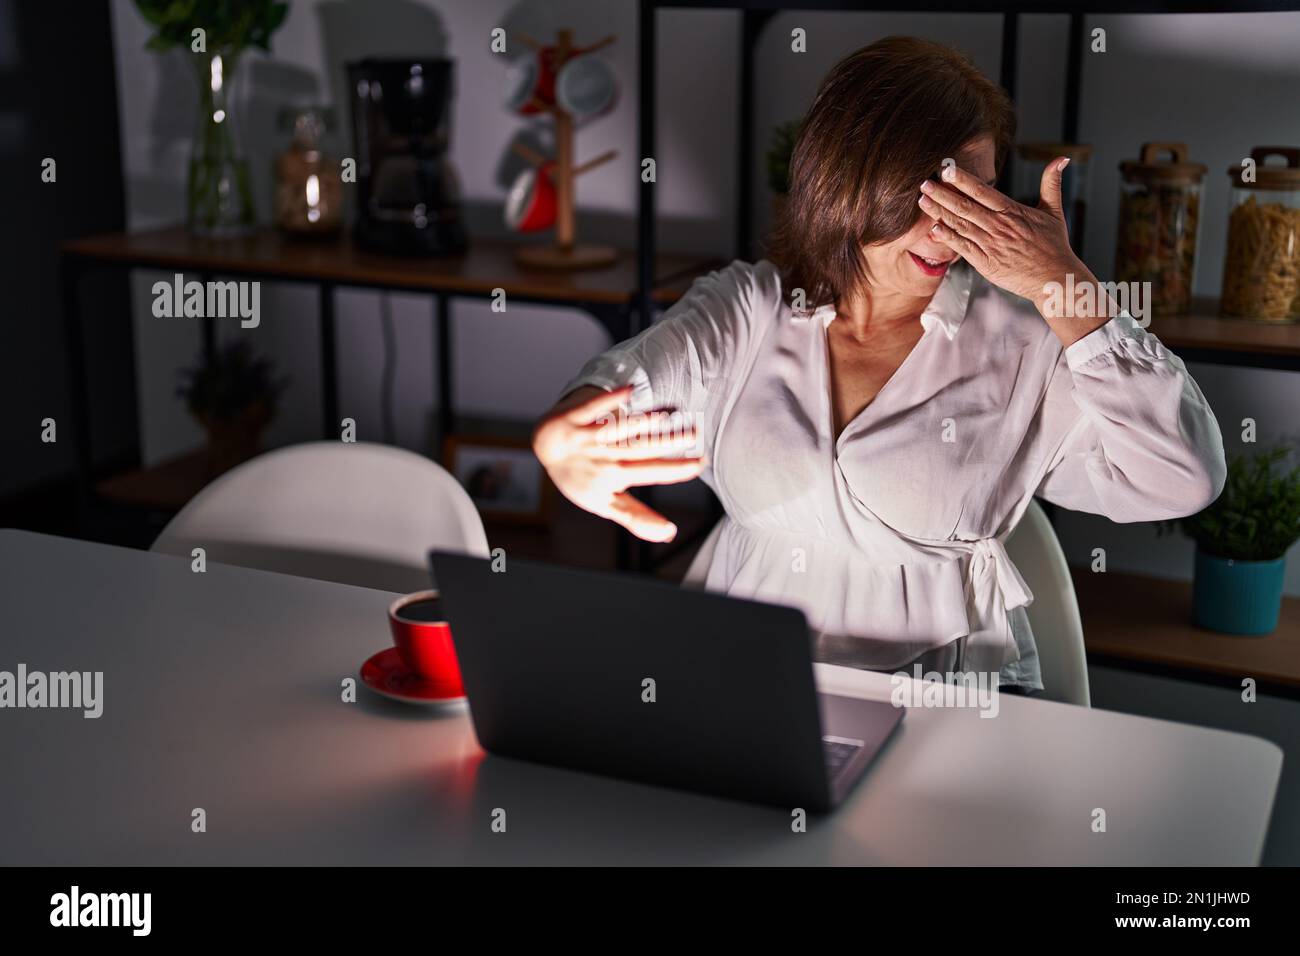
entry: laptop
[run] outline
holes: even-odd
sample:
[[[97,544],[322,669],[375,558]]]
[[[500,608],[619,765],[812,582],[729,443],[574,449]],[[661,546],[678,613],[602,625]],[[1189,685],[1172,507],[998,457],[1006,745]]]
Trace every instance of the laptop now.
[[[506,571],[493,571],[491,560],[435,550],[429,557],[457,654],[476,734],[483,749],[497,755],[637,781],[815,812],[828,812],[844,799],[902,719],[904,710],[883,702],[819,694],[814,685],[810,635],[804,615],[797,609],[718,595],[633,575],[601,573],[509,559]]]

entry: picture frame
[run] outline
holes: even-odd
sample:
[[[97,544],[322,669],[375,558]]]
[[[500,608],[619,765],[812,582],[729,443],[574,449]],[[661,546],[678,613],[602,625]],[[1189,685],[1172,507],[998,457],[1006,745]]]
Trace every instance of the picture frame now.
[[[443,442],[442,464],[466,491],[484,520],[541,528],[549,526],[555,489],[527,439],[477,434],[450,434]]]

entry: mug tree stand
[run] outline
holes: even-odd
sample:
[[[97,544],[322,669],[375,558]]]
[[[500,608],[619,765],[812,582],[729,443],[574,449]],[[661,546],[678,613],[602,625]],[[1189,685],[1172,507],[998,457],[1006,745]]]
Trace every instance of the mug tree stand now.
[[[538,175],[552,175],[556,196],[555,239],[553,243],[521,246],[516,253],[516,260],[521,266],[546,269],[569,270],[593,269],[610,266],[617,260],[617,251],[609,246],[576,242],[574,198],[574,184],[577,177],[615,158],[618,151],[611,150],[583,164],[574,165],[574,117],[557,103],[541,104],[554,121],[556,155],[552,160],[518,143],[513,147],[518,154],[538,169]],[[568,59],[576,54],[571,30],[559,30],[556,43],[555,66],[557,72]],[[608,44],[613,38],[609,37],[582,52],[586,53]],[[525,38],[525,42],[535,46],[537,42]]]

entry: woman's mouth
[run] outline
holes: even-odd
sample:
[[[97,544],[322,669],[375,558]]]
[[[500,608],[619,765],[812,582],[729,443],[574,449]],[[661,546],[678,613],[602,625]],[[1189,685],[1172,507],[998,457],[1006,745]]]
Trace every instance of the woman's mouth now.
[[[909,251],[909,255],[920,270],[928,276],[936,277],[944,275],[947,269],[953,260],[936,260],[923,257]]]

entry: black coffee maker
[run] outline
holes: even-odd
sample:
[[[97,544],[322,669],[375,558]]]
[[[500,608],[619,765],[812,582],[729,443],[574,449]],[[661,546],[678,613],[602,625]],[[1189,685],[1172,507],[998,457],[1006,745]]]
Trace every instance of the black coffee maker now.
[[[468,243],[461,214],[457,179],[448,159],[454,67],[452,60],[367,59],[347,66],[353,97],[352,117],[356,149],[359,196],[358,218],[355,229],[358,244],[377,251],[413,255],[461,254]]]

